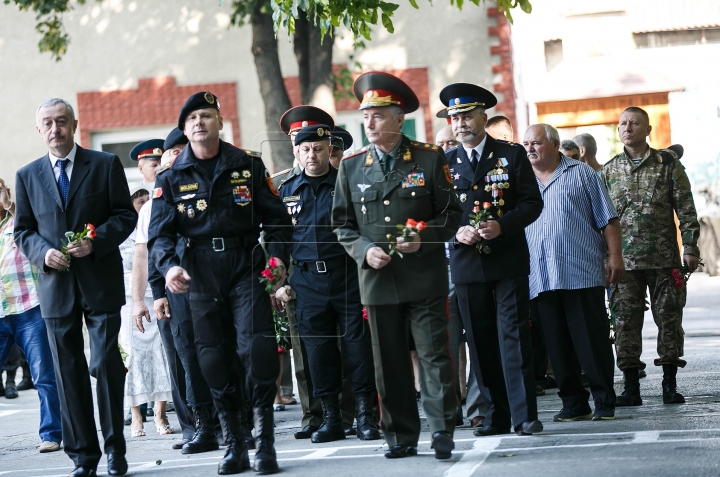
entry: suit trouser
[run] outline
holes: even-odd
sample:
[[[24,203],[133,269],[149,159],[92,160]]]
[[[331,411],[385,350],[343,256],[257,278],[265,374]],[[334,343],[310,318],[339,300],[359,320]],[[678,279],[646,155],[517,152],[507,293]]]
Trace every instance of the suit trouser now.
[[[653,362],[657,367],[666,364],[683,367],[688,363],[681,358],[684,353],[684,332],[682,326],[682,314],[686,299],[686,286],[679,289],[675,287],[671,268],[662,269],[634,270],[627,271],[624,280],[611,286],[610,297],[611,310],[616,314],[617,320],[615,338],[618,368],[622,370],[635,367],[644,369],[644,365],[640,359],[642,351],[642,331],[644,320],[645,292],[649,289],[652,314],[658,328],[657,343],[657,351],[659,358]]]
[[[99,445],[93,410],[93,399],[90,379],[91,375],[97,379],[96,389],[101,429],[104,437],[104,450],[106,454],[125,455],[126,447],[124,436],[123,410],[125,370],[118,346],[118,336],[121,321],[120,308],[104,311],[90,310],[78,292],[71,316],[45,319],[55,370],[61,407],[64,450],[77,466],[82,465],[96,469],[102,454]],[[85,356],[82,326],[83,314],[89,335],[90,349],[89,367]]]
[[[475,417],[486,416],[488,412],[488,407],[485,402],[491,402],[490,399],[485,399],[484,394],[489,395],[489,390],[484,386],[480,387],[477,382],[476,373],[474,369],[477,365],[470,362],[470,371],[468,376],[466,401],[467,405],[466,413],[466,417],[470,419]]]
[[[494,409],[489,409],[490,420],[486,414],[486,425],[501,428],[509,428],[511,415],[514,428],[525,422],[537,419],[537,406],[535,390],[534,368],[529,326],[529,286],[527,277],[515,277],[496,281],[465,284],[455,284],[471,357],[479,364],[475,369],[477,380],[489,389]]]
[[[291,358],[289,350],[286,350],[283,354],[283,358],[281,368],[281,373],[280,388],[279,393],[283,396],[293,396],[292,367]]]
[[[195,428],[191,410],[187,403],[186,380],[184,368],[177,352],[169,319],[157,321],[158,326],[168,362],[172,387],[171,390],[176,415],[182,430],[183,438],[191,439],[194,434]]]
[[[615,403],[614,380],[614,359],[609,338],[610,329],[604,301],[605,290],[602,286],[572,290],[557,290],[540,293],[531,303],[535,314],[540,320],[548,351],[564,408],[588,404],[589,392],[582,386],[580,369],[585,370],[595,402],[614,407]]]
[[[276,393],[276,381],[279,371],[279,362],[270,299],[258,277],[265,264],[264,254],[260,248],[235,248],[217,252],[213,250],[190,248],[183,257],[183,264],[192,279],[188,296],[192,318],[199,364],[202,374],[210,388],[214,403],[218,411],[241,411],[243,407],[243,394],[246,389],[252,407],[266,408],[271,407]],[[244,371],[245,389],[239,374],[233,368],[235,354],[239,355]],[[225,338],[235,335],[236,339],[234,343]]]
[[[323,423],[322,414],[321,401],[313,396],[312,386],[312,382],[307,361],[307,352],[301,338],[296,317],[296,300],[292,300],[286,304],[285,312],[290,328],[290,337],[292,345],[292,352],[299,397],[303,414],[301,422],[301,427],[310,426],[318,427]]]
[[[448,328],[450,353],[452,360],[454,371],[455,382],[454,387],[457,398],[457,406],[461,408],[461,394],[459,374],[459,349],[462,342],[463,330],[462,320],[461,319],[454,285],[450,282],[450,290],[448,298],[449,316]]]
[[[452,363],[448,348],[447,317],[447,297],[443,296],[418,300],[413,302],[389,305],[367,305],[372,341],[376,380],[380,401],[383,432],[388,445],[417,446],[420,433],[420,422],[415,395],[413,372],[409,351],[409,332],[413,335],[422,369],[424,382],[422,403],[431,432],[446,431],[453,435],[456,409]]]
[[[290,282],[297,295],[296,305],[297,320],[302,340],[306,347],[313,384],[313,395],[317,398],[340,395],[342,386],[342,359],[338,344],[338,326],[343,346],[346,350],[352,394],[364,393],[371,394],[375,389],[371,341],[368,327],[362,317],[359,287],[355,264],[350,261],[350,268],[339,267],[323,273],[296,267]]]

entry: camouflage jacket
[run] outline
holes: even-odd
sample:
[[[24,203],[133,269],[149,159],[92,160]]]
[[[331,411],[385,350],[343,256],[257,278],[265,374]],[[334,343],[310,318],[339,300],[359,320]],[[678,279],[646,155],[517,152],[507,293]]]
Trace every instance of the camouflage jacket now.
[[[623,258],[627,270],[668,268],[681,266],[681,262],[677,240],[677,228],[673,212],[678,216],[684,254],[700,256],[697,244],[700,231],[690,183],[683,166],[672,151],[667,151],[670,155],[661,156],[656,149],[649,148],[637,166],[624,152],[616,156],[602,167],[602,177],[619,216],[622,229]]]

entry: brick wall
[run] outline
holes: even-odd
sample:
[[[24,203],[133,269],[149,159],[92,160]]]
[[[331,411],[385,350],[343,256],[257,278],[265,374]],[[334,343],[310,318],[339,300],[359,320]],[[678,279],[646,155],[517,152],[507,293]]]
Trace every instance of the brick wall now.
[[[492,65],[492,70],[493,74],[501,76],[501,81],[493,85],[494,93],[502,93],[502,99],[494,109],[496,114],[500,114],[510,118],[517,139],[517,126],[514,77],[513,66],[511,31],[510,24],[504,14],[495,7],[489,7],[487,11],[488,18],[496,18],[497,25],[488,27],[488,36],[499,38],[499,45],[490,46],[490,54],[499,56],[500,62]]]

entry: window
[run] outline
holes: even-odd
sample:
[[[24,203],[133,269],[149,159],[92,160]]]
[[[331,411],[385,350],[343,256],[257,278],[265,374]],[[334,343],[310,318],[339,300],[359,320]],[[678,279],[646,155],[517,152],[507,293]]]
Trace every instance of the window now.
[[[562,39],[558,39],[554,40],[544,41],[544,46],[546,69],[548,72],[550,71],[561,62],[563,61],[563,48]]]
[[[346,129],[353,136],[353,147],[345,153],[349,153],[358,150],[369,143],[365,135],[362,113],[359,111],[342,111],[338,113],[336,124]],[[423,108],[419,108],[416,112],[405,114],[405,120],[402,132],[412,139],[421,142],[426,142],[424,115]]]
[[[720,42],[720,27],[714,28],[654,32],[638,33],[634,33],[633,36],[637,48],[652,48],[712,43],[716,43]]]
[[[136,162],[130,159],[129,154],[133,147],[139,142],[155,138],[164,139],[167,135],[175,126],[170,125],[141,129],[121,130],[102,132],[91,132],[91,148],[95,150],[107,152],[118,156],[124,168],[128,182],[132,185],[140,184],[142,179]],[[220,133],[221,140],[232,143],[232,126],[229,121],[224,121],[224,126]]]

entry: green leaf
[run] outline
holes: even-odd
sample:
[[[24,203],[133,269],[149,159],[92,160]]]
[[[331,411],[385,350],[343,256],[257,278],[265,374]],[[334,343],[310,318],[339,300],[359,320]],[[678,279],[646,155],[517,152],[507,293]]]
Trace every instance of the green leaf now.
[[[381,1],[380,0],[379,5],[379,6],[382,11],[387,13],[396,11],[399,7],[399,4],[389,3]]]
[[[389,16],[384,13],[382,13],[382,23],[383,25],[390,34],[394,33],[394,27],[392,21]]]
[[[416,0],[409,0],[409,1],[413,8],[418,9],[419,9],[419,7],[417,3],[416,4]]]

